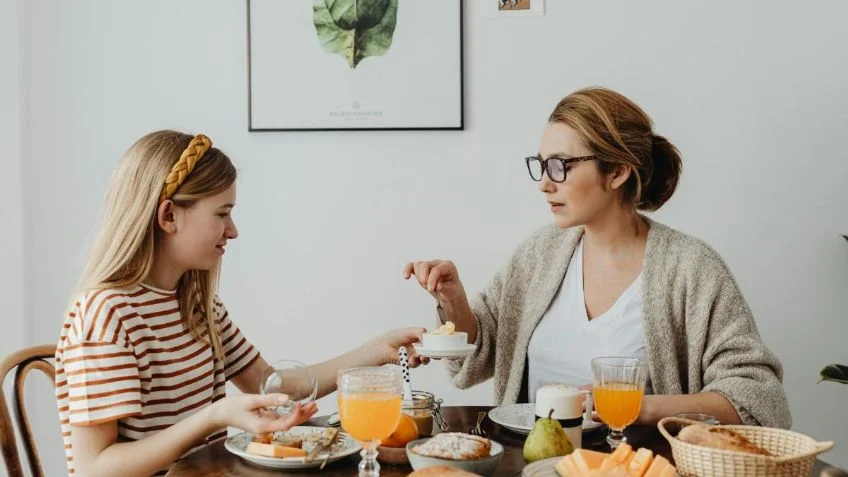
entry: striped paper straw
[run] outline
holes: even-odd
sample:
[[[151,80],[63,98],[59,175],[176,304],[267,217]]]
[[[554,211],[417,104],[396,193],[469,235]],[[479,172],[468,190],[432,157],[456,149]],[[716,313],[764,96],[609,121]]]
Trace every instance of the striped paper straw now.
[[[407,351],[405,347],[401,346],[399,349],[400,364],[402,369],[403,379],[403,400],[412,402],[412,398],[408,357]]]

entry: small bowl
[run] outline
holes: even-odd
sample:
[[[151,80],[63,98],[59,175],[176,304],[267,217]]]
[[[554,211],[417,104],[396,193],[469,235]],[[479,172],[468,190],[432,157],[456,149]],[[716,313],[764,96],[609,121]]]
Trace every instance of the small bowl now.
[[[383,464],[396,465],[409,465],[409,460],[405,447],[396,447],[378,446],[377,451],[377,461]]]
[[[428,437],[409,442],[406,447],[406,451],[410,465],[415,470],[433,466],[444,465],[457,468],[484,476],[489,476],[493,474],[502,459],[504,452],[503,445],[491,439],[491,446],[490,455],[479,459],[469,460],[453,460],[420,455],[412,450],[416,446],[422,444],[432,438]]]

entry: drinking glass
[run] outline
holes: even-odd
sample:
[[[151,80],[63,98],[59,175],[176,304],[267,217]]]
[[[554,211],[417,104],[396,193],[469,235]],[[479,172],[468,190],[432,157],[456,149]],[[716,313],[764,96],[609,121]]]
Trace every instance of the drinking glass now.
[[[360,477],[379,477],[380,467],[376,460],[377,453],[376,449],[382,439],[389,437],[395,430],[400,420],[403,389],[403,382],[400,366],[384,366],[382,367],[363,367],[341,370],[338,374],[338,405],[341,424],[344,431],[359,441],[363,449],[361,453],[362,459],[358,467]]]
[[[622,431],[636,420],[639,414],[647,378],[647,367],[645,362],[637,358],[619,357],[600,357],[592,360],[591,364],[594,380],[593,391],[595,408],[601,419],[610,429],[607,441],[612,449],[616,448],[627,440]]]
[[[309,367],[301,362],[293,360],[279,360],[270,364],[263,372],[259,394],[282,393],[288,395],[289,401],[282,405],[271,408],[280,415],[286,415],[292,412],[296,404],[303,406],[315,400],[317,393],[317,379]]]

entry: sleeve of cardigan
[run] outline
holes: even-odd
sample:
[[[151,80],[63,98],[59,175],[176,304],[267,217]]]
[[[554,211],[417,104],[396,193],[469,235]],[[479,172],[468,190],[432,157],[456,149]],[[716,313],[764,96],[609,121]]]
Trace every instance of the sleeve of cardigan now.
[[[759,336],[753,316],[738,287],[724,263],[719,261],[721,273],[713,278],[716,291],[709,314],[708,334],[702,361],[704,392],[718,392],[731,402],[744,424],[784,428],[791,427],[791,417],[787,399],[782,383],[783,369],[779,360],[765,345]]]
[[[475,351],[470,355],[461,359],[447,360],[447,370],[455,386],[461,389],[465,389],[483,382],[493,377],[495,369],[496,348],[498,329],[498,306],[501,293],[504,285],[502,277],[505,269],[497,273],[487,288],[470,300],[470,306],[477,319],[477,330],[475,342]]]
[[[536,230],[516,249],[508,262],[497,272],[488,286],[469,300],[471,308],[477,319],[477,333],[474,353],[464,358],[447,361],[447,371],[455,386],[462,389],[468,388],[492,378],[498,372],[496,359],[497,349],[509,348],[513,343],[504,343],[499,347],[499,340],[515,340],[517,316],[504,316],[511,313],[516,314],[526,296],[530,276],[558,236],[556,226],[550,225]]]

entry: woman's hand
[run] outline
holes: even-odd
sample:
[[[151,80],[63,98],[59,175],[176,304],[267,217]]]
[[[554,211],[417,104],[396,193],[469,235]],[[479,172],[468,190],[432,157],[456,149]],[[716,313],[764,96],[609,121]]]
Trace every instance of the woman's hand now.
[[[453,262],[441,260],[409,262],[405,267],[403,273],[405,279],[409,279],[414,275],[420,286],[426,290],[445,308],[455,303],[467,303],[466,293],[459,277],[457,269]]]
[[[417,282],[437,300],[443,312],[440,316],[441,322],[452,321],[458,331],[467,333],[469,343],[475,343],[477,336],[477,318],[470,307],[465,290],[461,282],[455,265],[450,261],[433,260],[407,263],[403,272],[405,280],[415,276]]]
[[[267,433],[287,430],[306,421],[318,411],[315,401],[303,406],[296,404],[291,414],[281,416],[274,411],[265,408],[273,408],[287,403],[290,399],[284,394],[271,394],[265,395],[243,394],[225,398],[213,404],[212,418],[218,428],[230,426],[238,428],[251,433]]]
[[[587,384],[585,385],[579,386],[579,390],[584,392],[583,397],[583,405],[584,417],[586,417],[585,415],[587,403],[589,398],[588,395],[593,392],[593,384]],[[592,414],[590,417],[592,421],[597,422],[602,422],[593,404]],[[592,394],[592,400],[594,397]]]

